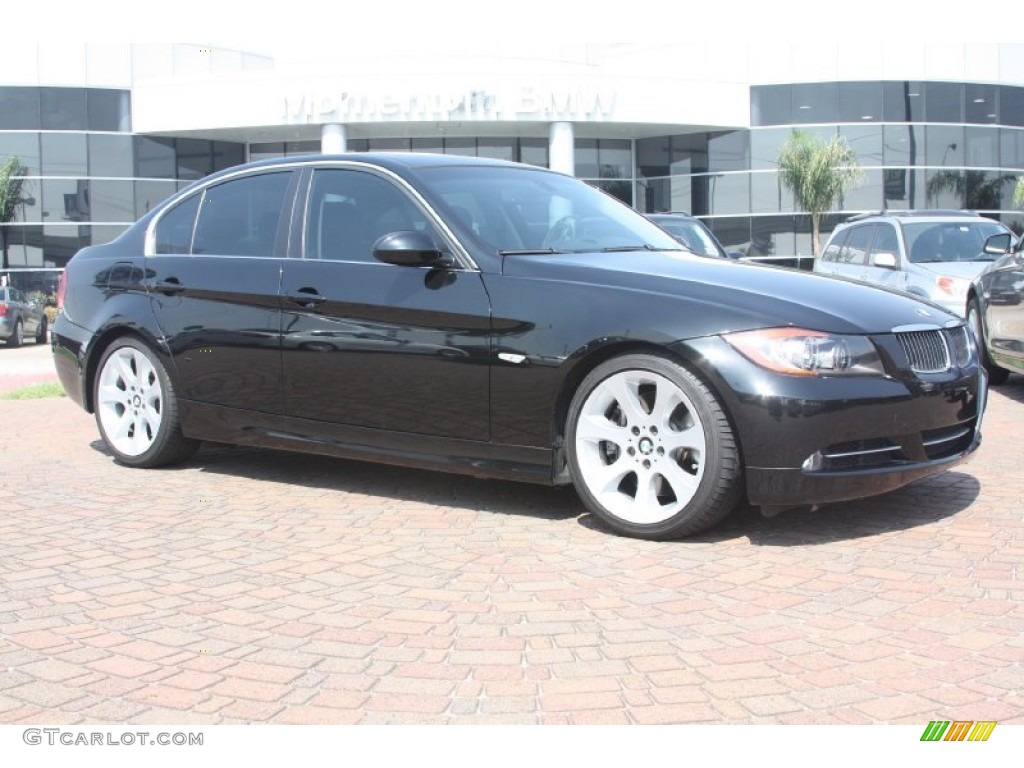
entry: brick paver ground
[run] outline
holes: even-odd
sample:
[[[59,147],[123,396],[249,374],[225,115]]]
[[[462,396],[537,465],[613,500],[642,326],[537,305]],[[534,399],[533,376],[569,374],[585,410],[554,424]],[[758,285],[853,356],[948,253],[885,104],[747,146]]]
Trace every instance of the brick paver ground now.
[[[652,543],[614,537],[592,521],[572,492],[267,451],[211,446],[180,468],[144,472],[117,466],[103,449],[91,418],[66,399],[0,403],[0,723],[923,723],[936,718],[1024,723],[1024,384],[1019,376],[992,394],[983,447],[969,464],[881,498],[765,520],[746,507],[713,533],[686,542]]]

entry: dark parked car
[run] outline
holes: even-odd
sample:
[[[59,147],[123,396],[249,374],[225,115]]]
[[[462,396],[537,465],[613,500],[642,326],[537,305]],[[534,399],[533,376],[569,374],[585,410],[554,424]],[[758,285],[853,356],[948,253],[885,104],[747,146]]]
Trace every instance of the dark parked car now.
[[[38,343],[46,343],[48,324],[45,313],[38,303],[27,298],[21,290],[8,286],[0,286],[0,339],[4,339],[7,346],[20,347],[26,337],[33,338]]]
[[[744,496],[767,511],[875,495],[953,466],[978,447],[985,389],[972,336],[959,318],[906,296],[804,273],[694,256],[640,214],[578,180],[534,167],[480,158],[407,154],[355,154],[263,161],[216,174],[177,193],[111,243],[82,249],[67,266],[64,306],[52,334],[57,371],[69,396],[92,413],[115,460],[130,466],[151,467],[182,461],[204,440],[265,446],[550,484],[574,484],[588,508],[619,533],[656,539],[692,534],[718,523]]]
[[[698,219],[685,213],[651,213],[646,217],[663,228],[690,251],[699,255],[723,258],[729,258],[729,256],[712,232]]]
[[[995,258],[973,282],[968,295],[968,322],[977,337],[981,351],[980,356],[987,371],[990,383],[998,385],[1006,381],[1011,371],[1024,372],[1024,271],[1024,241],[1007,234],[998,234],[986,239],[984,252]]]

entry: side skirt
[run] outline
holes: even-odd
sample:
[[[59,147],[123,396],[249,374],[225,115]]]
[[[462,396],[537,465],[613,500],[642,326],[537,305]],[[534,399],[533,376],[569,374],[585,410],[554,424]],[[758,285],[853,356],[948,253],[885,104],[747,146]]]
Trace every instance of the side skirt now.
[[[552,467],[553,451],[549,449],[394,432],[322,422],[186,401],[181,401],[180,406],[183,432],[189,437],[210,441],[279,449],[469,475],[477,477],[511,480],[546,485],[554,484]]]

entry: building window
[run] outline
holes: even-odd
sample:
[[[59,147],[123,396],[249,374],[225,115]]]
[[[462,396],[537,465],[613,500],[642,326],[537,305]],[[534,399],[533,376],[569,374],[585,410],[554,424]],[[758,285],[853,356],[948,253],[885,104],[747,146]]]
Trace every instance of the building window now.
[[[925,122],[964,123],[963,103],[964,99],[964,86],[958,83],[928,82],[925,86]]]
[[[43,176],[88,176],[88,152],[86,135],[81,133],[44,133],[40,135],[41,145],[41,170]]]
[[[131,99],[130,92],[125,90],[105,89],[87,89],[87,128],[92,131],[131,132]]]
[[[62,88],[40,88],[40,110],[41,118],[40,125],[43,130],[85,130],[87,126],[86,89]]]
[[[153,138],[142,136],[135,136],[136,171],[135,176],[141,178],[175,179],[177,169],[173,139]]]
[[[40,107],[39,88],[31,87],[0,87],[0,130],[38,130],[40,126]]]

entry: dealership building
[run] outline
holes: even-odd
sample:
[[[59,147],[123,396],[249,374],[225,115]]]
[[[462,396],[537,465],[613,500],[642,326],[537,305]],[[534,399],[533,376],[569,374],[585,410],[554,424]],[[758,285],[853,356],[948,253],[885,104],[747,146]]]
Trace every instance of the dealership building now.
[[[197,178],[248,160],[322,152],[419,151],[501,158],[551,168],[581,178],[645,212],[685,210],[701,217],[730,250],[753,255],[810,254],[809,220],[779,180],[776,161],[781,146],[794,128],[848,140],[865,174],[825,221],[826,231],[850,214],[883,209],[971,208],[1020,228],[1024,216],[1011,205],[1016,179],[1024,173],[1024,44],[915,44],[903,41],[850,45],[560,45],[469,49],[457,55],[430,50],[275,61],[273,54],[190,44],[5,44],[0,50],[0,160],[17,156],[25,180],[13,220],[0,223],[8,267],[61,267],[82,246],[110,241],[152,206]]]

